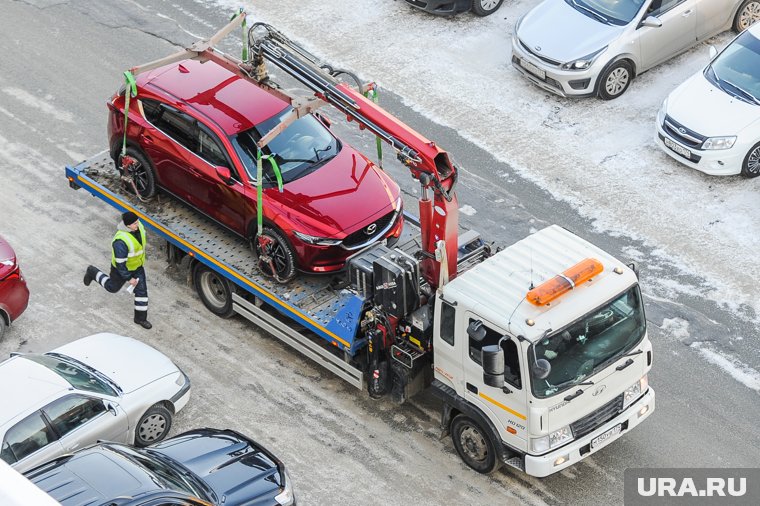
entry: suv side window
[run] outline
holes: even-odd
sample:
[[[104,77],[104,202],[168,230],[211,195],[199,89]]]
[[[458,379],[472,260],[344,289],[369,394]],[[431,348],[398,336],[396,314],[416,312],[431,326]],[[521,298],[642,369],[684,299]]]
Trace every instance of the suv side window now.
[[[507,338],[502,343],[502,349],[504,350],[505,366],[505,381],[506,381],[517,388],[521,388],[521,381],[518,349],[516,344],[513,339]],[[482,366],[481,357],[481,351],[482,347],[490,345],[497,345],[504,335],[500,332],[493,329],[484,324],[483,325],[486,331],[486,336],[480,343],[469,337],[469,353],[471,360]],[[475,320],[471,318],[468,323],[472,324]]]
[[[680,3],[685,0],[653,0],[647,10],[647,15],[654,16],[658,16],[663,13],[669,10],[676,5]]]
[[[196,120],[190,116],[164,103],[151,100],[143,100],[142,102],[144,111],[148,120],[157,128],[183,146],[190,150],[195,152],[197,149],[197,129]]]
[[[60,437],[76,429],[106,411],[104,402],[100,399],[90,398],[78,394],[68,396],[55,401],[43,409],[44,412],[48,417],[53,427]]]
[[[20,460],[42,448],[54,441],[55,439],[42,417],[40,412],[35,412],[8,430],[4,439],[1,452],[3,460],[9,463],[12,463]],[[16,460],[8,461],[9,457]]]
[[[225,151],[215,135],[206,126],[201,124],[199,131],[199,137],[198,148],[196,152],[199,156],[213,165],[227,167],[234,171],[226,157]]]

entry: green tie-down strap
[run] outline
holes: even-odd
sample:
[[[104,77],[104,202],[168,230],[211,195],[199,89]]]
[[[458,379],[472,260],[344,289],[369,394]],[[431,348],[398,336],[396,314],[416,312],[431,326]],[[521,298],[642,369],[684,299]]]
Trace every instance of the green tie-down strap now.
[[[280,169],[274,157],[274,154],[267,155],[263,155],[260,149],[257,152],[257,230],[257,236],[261,236],[263,229],[263,160],[266,159],[270,161],[277,181],[279,191],[282,192],[283,188],[282,178]]]
[[[248,38],[247,23],[245,18],[242,23],[242,61],[248,61]],[[239,15],[245,12],[242,6],[237,13],[232,15],[231,20],[235,19]]]
[[[372,88],[367,90],[364,94],[364,96],[370,99],[374,103],[378,104],[378,93],[376,87],[373,86]],[[382,151],[382,141],[380,137],[376,137],[376,145],[378,156],[378,163],[380,168],[383,169],[383,165],[382,158],[383,160]]]
[[[122,156],[126,155],[127,134],[128,118],[128,113],[130,105],[130,97],[137,97],[137,92],[135,79],[131,72],[125,70],[124,74],[126,86],[125,91],[124,125],[124,131],[122,149]]]

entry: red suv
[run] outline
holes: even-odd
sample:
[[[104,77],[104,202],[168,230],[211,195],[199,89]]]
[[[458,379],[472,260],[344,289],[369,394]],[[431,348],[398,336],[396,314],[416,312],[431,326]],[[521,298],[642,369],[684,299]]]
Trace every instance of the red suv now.
[[[257,142],[292,110],[289,104],[215,63],[186,60],[139,75],[137,99],[131,100],[128,122],[128,169],[133,175],[137,191],[144,197],[152,197],[159,188],[175,196],[244,238],[252,239],[257,232],[256,179]],[[393,241],[399,237],[403,224],[402,202],[398,185],[363,155],[334,136],[324,118],[308,114],[291,124],[261,151],[275,159],[281,170],[283,187],[279,192],[272,165],[264,162],[263,189],[263,220],[270,249],[264,252],[274,261],[271,265],[280,281],[290,280],[297,270],[313,273],[332,272],[343,268],[347,257],[369,244],[386,239]],[[118,162],[122,142],[124,90],[110,99],[108,131],[112,157]]]
[[[7,327],[22,314],[28,305],[29,293],[27,286],[22,274],[14,251],[10,245],[0,235],[0,339],[1,339]]]

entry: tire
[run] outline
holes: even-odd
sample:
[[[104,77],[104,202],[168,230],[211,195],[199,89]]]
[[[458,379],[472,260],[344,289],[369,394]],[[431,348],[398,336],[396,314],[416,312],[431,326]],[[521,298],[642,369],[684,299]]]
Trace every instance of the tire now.
[[[270,227],[265,227],[261,234],[273,241],[265,253],[271,257],[276,273],[276,280],[281,283],[287,283],[295,277],[296,273],[296,265],[295,254],[292,247],[282,233]],[[262,254],[256,235],[253,239],[255,246],[256,254],[259,259],[259,267],[266,275],[274,277],[271,267],[264,264],[261,260]]]
[[[623,94],[628,88],[634,76],[633,72],[633,68],[630,62],[626,60],[620,60],[608,66],[606,70],[600,75],[598,82],[598,96],[604,100],[612,100],[617,98]]]
[[[141,198],[147,199],[153,197],[157,194],[156,174],[152,164],[149,160],[147,156],[140,151],[131,147],[127,147],[126,155],[134,159],[136,163],[130,168],[130,172],[134,179],[136,189]],[[122,171],[121,164],[117,162],[117,170]],[[122,159],[119,155],[118,160]]]
[[[760,142],[752,147],[747,154],[742,164],[741,175],[747,178],[754,178],[760,175]]]
[[[4,315],[0,312],[0,341],[2,341],[4,335],[6,330],[7,326]]]
[[[456,415],[451,424],[451,435],[453,443],[461,459],[470,467],[480,473],[487,474],[495,472],[501,465],[501,461],[497,456],[494,443],[477,422],[464,415]]]
[[[134,445],[140,447],[145,447],[149,445],[163,440],[171,429],[172,421],[172,414],[164,405],[159,403],[152,406],[145,412],[138,422],[135,429],[135,438]]]
[[[738,10],[733,23],[733,30],[738,33],[749,27],[754,23],[760,21],[760,0],[745,0]]]
[[[497,10],[498,10],[503,2],[503,0],[473,0],[472,5],[472,11],[475,15],[483,17],[492,14]]]
[[[232,295],[233,291],[229,281],[211,269],[198,262],[193,269],[193,280],[194,286],[201,300],[206,308],[217,316],[224,318],[228,318],[234,315]]]

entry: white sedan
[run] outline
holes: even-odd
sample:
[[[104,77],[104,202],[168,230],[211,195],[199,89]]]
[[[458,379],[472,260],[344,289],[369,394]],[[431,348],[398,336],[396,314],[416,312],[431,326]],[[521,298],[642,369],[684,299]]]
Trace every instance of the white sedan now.
[[[702,70],[677,87],[665,100],[657,115],[655,140],[666,153],[678,161],[705,173],[713,175],[730,175],[741,174],[746,177],[757,177],[760,173],[760,23],[756,23],[738,36]]]
[[[128,337],[102,333],[80,339],[44,354],[14,354],[0,365],[0,438],[2,442],[0,458],[21,472],[66,453],[101,440],[116,441],[145,446],[163,439],[170,430],[173,416],[187,404],[190,393],[190,380],[168,357],[150,346]]]

